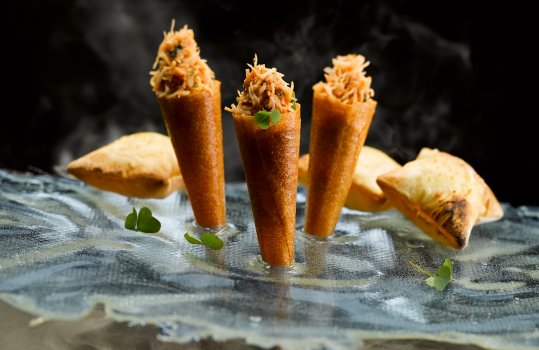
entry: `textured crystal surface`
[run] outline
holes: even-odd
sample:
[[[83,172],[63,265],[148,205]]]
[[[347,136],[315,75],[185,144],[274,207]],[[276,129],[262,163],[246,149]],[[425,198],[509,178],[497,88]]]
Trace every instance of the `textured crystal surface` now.
[[[77,319],[89,313],[96,304],[101,304],[112,319],[158,324],[164,338],[180,342],[210,335],[219,340],[243,338],[249,343],[266,346],[281,345],[287,348],[337,349],[355,347],[364,339],[389,338],[410,338],[474,344],[495,349],[530,349],[539,347],[539,208],[505,206],[506,216],[502,221],[475,227],[468,248],[462,251],[445,248],[433,242],[395,211],[373,214],[344,209],[334,238],[322,242],[296,234],[296,265],[290,269],[269,269],[261,263],[245,184],[227,184],[227,217],[236,229],[225,231],[225,249],[214,251],[187,243],[183,236],[193,216],[187,197],[179,193],[162,200],[133,199],[93,189],[77,181],[46,175],[39,176],[0,171],[0,298],[18,308],[51,319]],[[453,261],[454,278],[444,292],[438,292],[423,283],[424,277],[406,263],[412,261],[434,271],[447,256]],[[125,230],[124,218],[131,209],[148,206],[163,225],[158,235]],[[303,222],[305,194],[301,187],[298,191],[298,230]]]

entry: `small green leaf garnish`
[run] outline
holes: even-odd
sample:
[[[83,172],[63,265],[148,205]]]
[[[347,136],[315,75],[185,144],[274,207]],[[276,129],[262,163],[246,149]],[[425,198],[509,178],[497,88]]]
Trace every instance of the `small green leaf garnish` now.
[[[262,129],[267,129],[270,125],[270,120],[272,124],[277,124],[280,122],[281,116],[280,112],[278,109],[274,109],[270,112],[264,110],[260,111],[255,114],[254,119],[255,123]]]
[[[214,234],[206,232],[201,235],[199,240],[193,237],[192,237],[187,231],[184,236],[184,237],[189,243],[197,245],[204,245],[209,248],[213,250],[219,250],[223,247],[224,243],[223,242],[219,237]]]
[[[152,213],[150,209],[146,207],[140,209],[137,222],[137,230],[147,233],[158,233],[161,227],[161,224],[156,218],[152,216]]]
[[[438,291],[443,291],[450,282],[452,278],[452,264],[450,260],[446,258],[443,263],[440,267],[434,274],[424,269],[418,265],[412,262],[409,262],[410,265],[414,267],[419,271],[429,276],[425,281],[426,284],[434,288]]]
[[[125,228],[131,230],[136,230],[137,216],[137,214],[135,209],[133,206],[133,210],[132,213],[128,214],[125,220]]]
[[[128,214],[125,221],[125,228],[131,230],[136,231],[140,231],[146,233],[158,233],[161,227],[161,223],[156,218],[152,216],[152,213],[150,209],[146,207],[144,207],[139,210],[138,216],[135,208],[134,207],[132,213]]]
[[[222,248],[224,244],[222,240],[214,234],[210,233],[203,233],[200,238],[202,243],[209,248],[213,250],[219,250]]]
[[[281,119],[281,115],[279,110],[277,109],[273,109],[270,113],[271,118],[271,122],[274,124],[278,124],[279,123]]]
[[[195,238],[191,236],[190,236],[188,232],[187,231],[184,235],[184,237],[189,243],[198,245],[202,245],[203,243]]]
[[[260,111],[255,114],[254,119],[255,123],[262,129],[266,129],[269,128],[270,124],[270,121],[269,112],[264,111]]]
[[[295,94],[294,90],[293,92],[292,90],[292,109],[295,110],[296,110],[296,104],[297,100]]]

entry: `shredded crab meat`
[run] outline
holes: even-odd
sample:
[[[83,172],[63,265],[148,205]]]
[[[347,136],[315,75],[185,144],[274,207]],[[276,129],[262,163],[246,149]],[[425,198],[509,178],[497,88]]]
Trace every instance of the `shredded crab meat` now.
[[[249,69],[246,69],[246,76],[243,86],[243,91],[238,91],[237,104],[232,104],[231,107],[226,107],[225,110],[250,116],[252,116],[261,110],[270,111],[277,108],[281,113],[294,112],[292,101],[293,101],[293,82],[289,85],[283,79],[283,74],[277,72],[276,68],[268,68],[263,64],[259,64],[256,54],[252,65],[248,64]]]
[[[191,91],[195,89],[211,91],[212,85],[215,78],[214,73],[208,66],[206,61],[200,57],[200,50],[194,38],[194,32],[186,26],[177,31],[174,31],[175,21],[173,20],[169,32],[164,32],[164,38],[159,47],[151,74],[150,84],[154,92],[160,97],[177,97],[189,95]]]
[[[352,104],[369,100],[374,96],[374,91],[371,87],[372,78],[365,75],[365,69],[370,63],[361,55],[350,54],[345,56],[338,56],[332,60],[333,67],[326,67],[324,70],[326,82],[321,82],[327,94],[332,95],[339,99],[343,104]]]

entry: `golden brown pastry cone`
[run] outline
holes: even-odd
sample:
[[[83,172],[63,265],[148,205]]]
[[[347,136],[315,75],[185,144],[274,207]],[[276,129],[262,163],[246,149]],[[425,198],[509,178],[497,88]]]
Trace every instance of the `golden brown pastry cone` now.
[[[266,263],[276,266],[288,266],[294,263],[294,243],[298,165],[300,137],[300,105],[296,104],[296,112],[286,112],[281,115],[281,121],[266,129],[259,128],[251,116],[232,112],[233,116],[254,218],[256,230],[262,258]]]
[[[113,142],[69,163],[66,169],[73,175],[90,185],[103,190],[115,192],[129,197],[150,198],[162,198],[184,187],[183,181],[170,140],[167,136],[153,132],[142,132],[124,136]]]
[[[303,185],[307,188],[309,181],[308,173],[309,163],[309,154],[305,154],[301,156],[300,155],[298,162],[298,183]]]
[[[188,96],[174,97],[165,96],[157,98],[161,109],[162,114],[176,154],[192,206],[196,221],[201,227],[218,227],[226,224],[222,135],[220,82],[215,79],[212,89],[212,93],[202,90],[192,90]]]
[[[401,167],[398,163],[382,151],[365,145],[362,148],[355,168],[351,185],[344,205],[349,208],[362,211],[380,211],[390,209],[391,205],[376,182],[378,176]],[[308,186],[308,180],[309,154],[305,154],[300,157],[299,164],[299,169],[298,182],[304,186]]]
[[[471,166],[461,159],[444,152],[424,148],[416,159],[398,170],[393,171],[378,177],[377,181],[387,197],[393,204],[397,208],[417,226],[434,239],[445,245],[455,248],[463,248],[467,245],[471,231],[474,225],[482,222],[500,219],[503,215],[503,210],[491,190]]]
[[[322,85],[317,83],[314,88],[312,124],[310,144],[309,177],[310,181],[308,188],[306,213],[305,232],[320,237],[326,237],[332,234],[336,224],[350,188],[359,153],[365,141],[376,107],[376,102],[372,99],[365,102],[352,104],[344,104],[332,95],[326,93]]]

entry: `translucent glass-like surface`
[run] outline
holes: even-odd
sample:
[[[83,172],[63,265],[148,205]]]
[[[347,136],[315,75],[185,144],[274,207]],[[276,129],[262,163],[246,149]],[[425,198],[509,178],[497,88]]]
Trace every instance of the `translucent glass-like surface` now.
[[[292,349],[336,349],[357,348],[361,339],[384,338],[420,338],[461,343],[471,343],[495,349],[530,349],[539,347],[539,209],[507,207],[504,221],[475,227],[467,249],[458,251],[442,247],[429,239],[395,211],[375,214],[344,210],[335,239],[325,242],[313,241],[298,234],[296,240],[296,266],[290,270],[268,270],[257,260],[258,250],[246,187],[242,184],[227,185],[227,219],[237,227],[238,234],[230,230],[224,250],[211,251],[187,243],[182,236],[193,217],[187,198],[177,193],[164,200],[136,200],[92,189],[78,182],[51,176],[36,176],[0,171],[0,298],[20,309],[53,319],[73,319],[85,315],[101,302],[109,316],[116,319],[158,324],[167,339],[183,342],[198,336],[212,335],[216,339],[245,338],[249,343],[270,346],[276,344]],[[406,263],[411,260],[430,270],[435,270],[447,256],[454,262],[454,279],[444,292],[437,292],[423,283],[424,277]],[[163,224],[159,234],[144,234],[123,229],[123,220],[133,207],[149,206]],[[298,228],[303,221],[304,191],[298,191]]]

